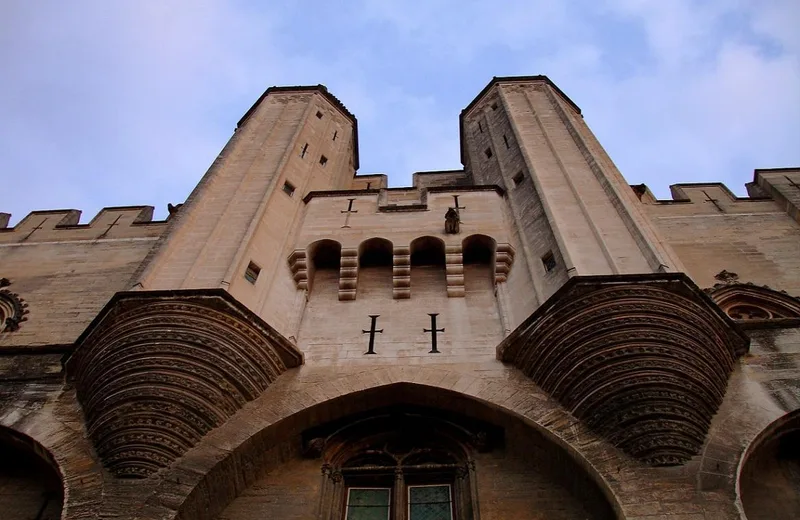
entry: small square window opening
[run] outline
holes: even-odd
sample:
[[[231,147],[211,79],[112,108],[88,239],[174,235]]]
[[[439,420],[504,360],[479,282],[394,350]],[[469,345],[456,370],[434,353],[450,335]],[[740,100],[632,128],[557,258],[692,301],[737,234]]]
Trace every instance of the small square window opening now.
[[[512,180],[515,186],[517,186],[522,183],[525,179],[524,174],[521,170],[512,177]]]
[[[252,284],[255,284],[260,272],[260,267],[251,261],[248,265],[245,271],[244,276],[245,279]]]
[[[290,183],[291,182],[286,181],[285,182],[282,189],[287,195],[292,196],[295,190],[295,186]]]
[[[488,159],[492,157],[493,155],[491,148],[487,148],[484,152],[487,158]]]
[[[320,165],[325,166],[328,160],[326,156],[322,155],[320,158],[319,163]]]
[[[542,258],[542,262],[544,266],[546,271],[549,272],[556,268],[556,261],[552,251],[545,254]]]
[[[497,110],[498,106],[497,103],[492,103],[491,105],[491,109],[493,110]]]
[[[322,119],[323,115],[320,111],[318,111],[316,112],[316,116],[318,119]]]

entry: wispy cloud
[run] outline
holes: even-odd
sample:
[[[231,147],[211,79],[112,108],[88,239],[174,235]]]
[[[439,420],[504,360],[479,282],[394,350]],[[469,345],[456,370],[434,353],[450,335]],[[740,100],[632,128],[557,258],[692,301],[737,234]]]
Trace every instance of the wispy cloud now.
[[[394,185],[406,184],[414,170],[458,167],[458,113],[494,75],[547,74],[580,105],[592,127],[630,182],[646,182],[663,196],[667,183],[700,180],[723,180],[740,193],[753,168],[800,164],[800,4],[792,0],[615,0],[578,2],[514,0],[491,6],[475,0],[434,0],[418,3],[364,0],[337,7],[325,2],[273,3],[215,0],[49,1],[6,5],[0,14],[0,67],[6,79],[0,84],[0,149],[5,195],[1,210],[14,212],[16,221],[33,208],[70,207],[85,209],[89,218],[101,205],[154,204],[163,216],[165,203],[183,200],[230,135],[235,122],[265,88],[275,84],[326,84],[360,119],[362,172],[388,172]]]

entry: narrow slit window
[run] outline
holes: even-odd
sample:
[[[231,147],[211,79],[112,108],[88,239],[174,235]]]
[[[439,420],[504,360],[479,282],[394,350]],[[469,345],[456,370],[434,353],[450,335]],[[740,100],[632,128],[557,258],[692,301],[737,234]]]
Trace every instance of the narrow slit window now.
[[[334,131],[334,133],[332,137],[332,140],[335,141],[337,137],[338,133],[338,131]]]
[[[553,253],[550,251],[542,257],[542,262],[545,268],[546,272],[550,272],[556,268],[556,261]]]
[[[308,149],[309,144],[307,143],[305,143],[301,151],[301,158],[304,158]]]
[[[325,166],[327,164],[328,160],[326,156],[322,155],[320,158],[319,163],[321,166]]]
[[[248,265],[245,271],[244,276],[245,279],[252,284],[255,284],[260,272],[260,267],[251,261]]]
[[[318,119],[322,119],[323,115],[322,112],[318,111],[316,112],[316,116]]]
[[[523,171],[518,171],[512,178],[512,180],[515,186],[517,186],[521,184],[525,179],[525,177]]]
[[[291,182],[285,181],[282,189],[283,189],[284,193],[292,197],[295,191],[295,186],[290,183]]]
[[[493,156],[493,154],[491,148],[487,148],[484,152],[488,160],[489,159]]]
[[[509,142],[507,137],[504,133],[503,138],[503,140],[506,148],[508,149],[510,146],[509,147]]]
[[[479,120],[478,125],[478,126],[480,133],[483,133],[483,129],[482,124]]]

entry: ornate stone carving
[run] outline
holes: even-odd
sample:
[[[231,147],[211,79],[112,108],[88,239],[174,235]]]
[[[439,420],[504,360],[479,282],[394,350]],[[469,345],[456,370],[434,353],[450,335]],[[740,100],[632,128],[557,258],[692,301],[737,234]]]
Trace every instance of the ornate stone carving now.
[[[682,464],[699,452],[713,416],[723,399],[729,374],[737,357],[747,351],[749,341],[688,278],[681,274],[574,277],[498,346],[498,357],[515,365],[561,403],[573,414],[627,453],[651,465],[669,465]]]
[[[737,281],[739,277],[737,273],[729,272],[726,269],[715,275],[715,279],[719,281],[725,283],[733,283]]]
[[[451,207],[447,211],[445,215],[445,233],[450,234],[458,234],[460,231],[460,220],[459,213],[457,209]]]
[[[6,278],[0,278],[0,287],[4,287],[0,291],[0,333],[5,332],[13,332],[19,329],[21,323],[27,320],[28,309],[28,305],[19,295],[4,288],[9,286],[12,283]]]
[[[723,311],[736,321],[751,326],[755,322],[761,322],[788,319],[800,319],[800,299],[789,295],[784,291],[779,292],[768,287],[751,284],[738,283],[738,276],[731,279],[726,279],[705,291]],[[724,271],[715,277],[721,280],[720,276]]]
[[[146,477],[168,465],[197,443],[208,431],[222,424],[245,404],[259,395],[283,372],[302,363],[302,355],[290,342],[221,289],[118,293],[77,341],[77,349],[67,364],[68,377],[74,380],[86,418],[89,433],[101,458],[112,473],[119,477]]]

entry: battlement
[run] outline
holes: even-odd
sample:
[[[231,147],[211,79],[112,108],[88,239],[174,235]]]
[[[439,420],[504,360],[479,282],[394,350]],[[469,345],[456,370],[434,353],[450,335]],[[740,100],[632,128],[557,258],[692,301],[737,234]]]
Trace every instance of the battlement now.
[[[87,224],[79,224],[82,211],[74,209],[64,209],[32,211],[13,227],[8,226],[11,215],[7,213],[0,213],[0,243],[93,240],[120,238],[159,237],[166,228],[166,220],[160,221],[152,219],[154,207],[150,206],[103,207]]]
[[[724,183],[715,182],[705,183],[680,183],[669,186],[672,199],[658,199],[645,184],[632,185],[631,188],[643,204],[653,206],[670,206],[693,205],[692,211],[697,213],[699,205],[703,205],[708,213],[745,212],[771,212],[783,210],[799,222],[798,203],[800,203],[800,168],[781,168],[777,169],[758,169],[754,171],[754,181],[745,184],[749,196],[743,197],[736,196]]]

